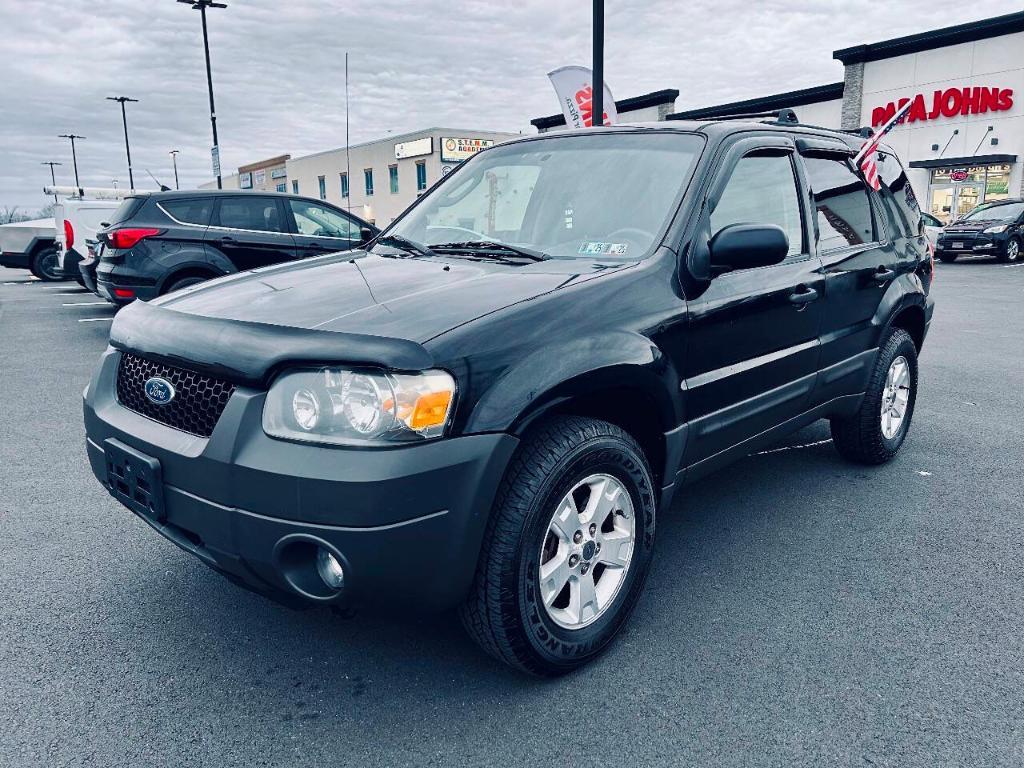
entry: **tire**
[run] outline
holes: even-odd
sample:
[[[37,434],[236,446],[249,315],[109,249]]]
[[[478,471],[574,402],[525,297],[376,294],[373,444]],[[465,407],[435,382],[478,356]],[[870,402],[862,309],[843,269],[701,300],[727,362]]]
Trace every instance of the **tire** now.
[[[998,261],[1005,263],[1014,263],[1019,261],[1022,257],[1022,246],[1020,241],[1017,237],[1013,237],[1008,240],[1006,248],[1004,252],[998,256]]]
[[[957,260],[958,256],[957,254],[944,254],[939,256],[940,261],[948,264],[953,263]]]
[[[833,418],[830,423],[834,445],[843,457],[856,463],[876,465],[889,461],[897,454],[909,431],[915,406],[918,386],[918,366],[917,351],[911,336],[900,327],[891,330],[881,346],[863,401],[855,414],[845,418]],[[907,376],[906,386],[898,389],[906,395],[903,417],[895,430],[891,431],[895,421],[886,421],[882,402],[888,402],[887,379],[897,360],[905,361]]]
[[[527,435],[514,457],[501,484],[486,529],[473,586],[459,613],[468,634],[491,656],[519,670],[538,676],[556,676],[575,670],[601,653],[624,625],[641,592],[649,567],[654,543],[656,502],[652,474],[642,450],[633,438],[617,426],[597,420],[570,416],[545,421]],[[611,511],[597,513],[593,519],[604,521],[596,531],[568,510],[565,524],[582,525],[576,533],[593,536],[576,545],[568,538],[556,538],[553,516],[570,494],[578,499],[585,516],[590,498],[606,500],[603,506]],[[559,553],[577,551],[575,594],[571,577],[560,592],[548,582],[552,608],[545,607],[540,572],[548,547],[555,539]],[[552,617],[557,612],[567,616],[574,610],[571,595],[581,595],[580,586],[587,573],[595,586],[593,600],[578,608],[579,626],[568,628]],[[632,526],[632,545],[614,543],[622,534],[617,525]],[[597,492],[592,488],[614,488],[616,497]],[[559,598],[569,595],[568,607],[558,608]],[[605,561],[625,562],[625,566],[606,566]],[[597,600],[603,591],[605,603],[602,607]],[[563,562],[573,562],[570,554]]]
[[[170,286],[163,291],[162,294],[163,295],[203,282],[209,278],[198,276],[191,276],[179,279],[170,284]]]
[[[62,273],[58,272],[57,253],[55,247],[42,247],[33,252],[31,259],[30,268],[31,273],[40,280],[48,282],[53,282],[62,281],[66,279]]]

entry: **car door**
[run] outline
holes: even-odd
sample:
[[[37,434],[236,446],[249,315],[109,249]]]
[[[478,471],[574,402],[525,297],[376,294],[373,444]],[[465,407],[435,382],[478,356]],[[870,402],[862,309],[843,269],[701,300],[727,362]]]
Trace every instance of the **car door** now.
[[[284,209],[279,198],[246,193],[220,197],[214,210],[213,221],[206,234],[206,245],[216,249],[240,270],[244,270],[295,259],[297,254],[295,244],[286,224]]]
[[[360,223],[341,211],[324,203],[296,198],[286,198],[286,205],[288,223],[292,231],[299,258],[303,258],[338,251],[350,249],[359,245],[362,241]]]
[[[823,268],[827,309],[822,318],[821,376],[815,398],[820,403],[840,396],[862,392],[874,357],[878,331],[873,322],[885,290],[902,269],[914,269],[909,250],[898,259],[895,244],[906,238],[906,233],[898,231],[887,233],[872,202],[871,193],[859,174],[854,171],[849,152],[810,151],[801,157],[813,201],[815,247]],[[891,172],[903,173],[894,157],[884,163],[893,165]],[[879,168],[887,177],[890,170]]]
[[[819,262],[811,252],[807,221],[809,213],[791,139],[775,137],[741,139],[730,149],[711,185],[699,228],[709,239],[726,226],[734,224],[768,224],[782,226],[790,242],[789,254],[781,264],[715,275],[700,296],[687,300],[689,319],[683,384],[691,429],[684,463],[694,465],[804,412],[815,381],[824,285]]]

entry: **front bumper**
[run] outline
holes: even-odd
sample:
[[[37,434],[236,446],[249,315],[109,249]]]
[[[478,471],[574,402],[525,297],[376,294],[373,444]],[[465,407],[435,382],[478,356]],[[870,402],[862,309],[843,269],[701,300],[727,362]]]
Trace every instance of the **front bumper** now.
[[[441,610],[459,603],[471,585],[485,528],[496,490],[518,441],[507,434],[473,435],[390,449],[356,450],[291,443],[266,437],[261,427],[264,392],[238,387],[209,438],[196,437],[151,420],[121,406],[115,398],[115,379],[120,353],[109,349],[85,395],[84,413],[89,460],[95,476],[107,487],[106,441],[111,439],[159,462],[162,478],[162,517],[138,515],[173,542],[241,585],[289,605],[318,602],[294,586],[280,560],[282,540],[320,540],[340,555],[345,568],[345,588],[335,602],[366,605],[384,601],[425,610]]]
[[[946,235],[938,240],[936,244],[936,251],[945,254],[980,255],[1003,255],[1007,246],[1008,238],[982,234],[975,235],[971,234],[963,236]],[[961,247],[954,247],[957,243]]]

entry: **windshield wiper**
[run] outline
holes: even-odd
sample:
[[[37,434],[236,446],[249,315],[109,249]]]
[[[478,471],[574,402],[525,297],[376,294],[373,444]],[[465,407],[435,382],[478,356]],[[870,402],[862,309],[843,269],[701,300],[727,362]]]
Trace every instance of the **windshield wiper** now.
[[[433,244],[429,247],[436,252],[462,252],[485,255],[489,257],[498,258],[509,255],[513,255],[537,262],[548,260],[552,257],[545,253],[521,246],[512,245],[496,241],[465,241]]]
[[[377,238],[377,243],[388,246],[395,247],[401,250],[421,256],[434,257],[439,255],[427,246],[397,234],[389,234]]]

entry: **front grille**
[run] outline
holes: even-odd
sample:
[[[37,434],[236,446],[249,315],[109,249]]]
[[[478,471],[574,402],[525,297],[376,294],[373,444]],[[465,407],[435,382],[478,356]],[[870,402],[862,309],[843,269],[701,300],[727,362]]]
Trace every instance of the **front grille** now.
[[[137,413],[176,429],[203,437],[210,436],[235,388],[233,384],[192,371],[151,361],[130,353],[122,353],[117,373],[116,386],[117,397],[121,405]],[[145,382],[154,377],[164,378],[174,386],[175,396],[166,404],[158,405],[150,401],[145,394]]]

